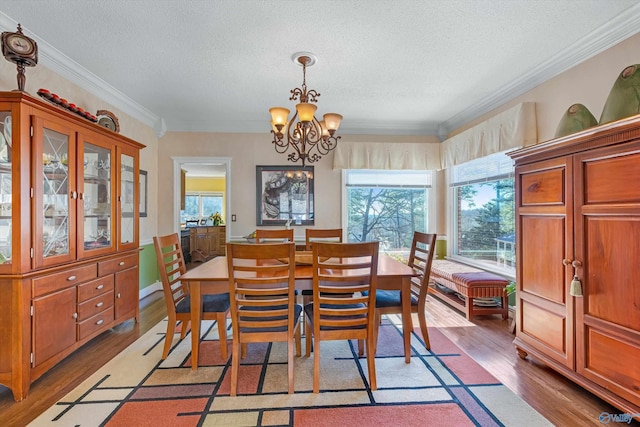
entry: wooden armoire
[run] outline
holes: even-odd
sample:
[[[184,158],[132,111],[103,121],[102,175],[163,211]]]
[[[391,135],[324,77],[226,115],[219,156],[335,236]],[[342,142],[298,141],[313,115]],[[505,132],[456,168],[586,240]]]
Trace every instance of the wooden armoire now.
[[[517,245],[516,336],[514,343],[521,358],[531,355],[626,413],[640,414],[640,115],[599,126],[510,153],[516,164],[516,222]]]

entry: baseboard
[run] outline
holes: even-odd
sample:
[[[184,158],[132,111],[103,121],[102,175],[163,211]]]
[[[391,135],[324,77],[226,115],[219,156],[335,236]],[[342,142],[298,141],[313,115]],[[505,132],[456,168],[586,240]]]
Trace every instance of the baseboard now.
[[[162,290],[162,286],[161,282],[157,281],[156,282],[144,288],[139,291],[139,298],[140,300],[154,292]]]

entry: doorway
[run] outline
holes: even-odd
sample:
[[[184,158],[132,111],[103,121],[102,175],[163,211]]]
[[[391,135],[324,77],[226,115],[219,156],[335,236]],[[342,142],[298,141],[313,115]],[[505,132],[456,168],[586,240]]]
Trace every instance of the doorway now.
[[[181,182],[183,170],[187,170],[187,176],[200,177],[224,177],[224,210],[227,217],[230,215],[231,209],[231,191],[230,193],[231,179],[230,169],[231,165],[231,158],[213,157],[173,157],[174,171],[174,192],[173,227],[175,232],[180,232],[181,226],[181,191]],[[225,221],[225,241],[228,241],[228,237],[230,233],[229,221]]]

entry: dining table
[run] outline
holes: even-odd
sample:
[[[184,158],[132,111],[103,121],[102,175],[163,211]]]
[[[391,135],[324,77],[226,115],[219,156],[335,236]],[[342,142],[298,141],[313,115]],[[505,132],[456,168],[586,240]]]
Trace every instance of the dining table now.
[[[181,276],[180,280],[188,284],[191,301],[191,328],[192,350],[191,360],[192,370],[196,370],[198,366],[200,337],[200,326],[203,295],[226,293],[230,291],[227,259],[226,256],[218,256],[191,269]],[[386,254],[381,253],[378,258],[377,277],[377,288],[385,290],[397,290],[401,291],[403,337],[404,345],[405,362],[410,364],[411,354],[410,339],[413,328],[411,312],[411,279],[418,274],[410,267]],[[298,291],[312,289],[313,275],[313,269],[312,265],[296,263],[295,274],[295,286]]]

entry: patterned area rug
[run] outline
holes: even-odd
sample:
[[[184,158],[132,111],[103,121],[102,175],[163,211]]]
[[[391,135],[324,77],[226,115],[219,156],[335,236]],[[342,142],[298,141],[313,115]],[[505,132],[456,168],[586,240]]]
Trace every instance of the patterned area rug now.
[[[182,341],[176,333],[172,350],[166,361],[160,361],[166,323],[160,323],[34,421],[31,426],[245,426],[423,426],[427,425],[450,426],[545,426],[551,424],[446,338],[446,330],[430,328],[432,351],[425,350],[418,327],[413,333],[411,364],[404,363],[400,318],[389,315],[381,326],[376,361],[378,391],[368,389],[366,358],[357,358],[357,342],[329,341],[321,343],[321,393],[312,394],[313,354],[308,358],[304,356],[295,358],[295,394],[287,394],[286,344],[250,344],[239,373],[238,397],[229,397],[230,360],[221,360],[216,327],[212,321],[203,322],[203,337],[200,353],[200,367],[194,372],[190,366],[190,334]]]

